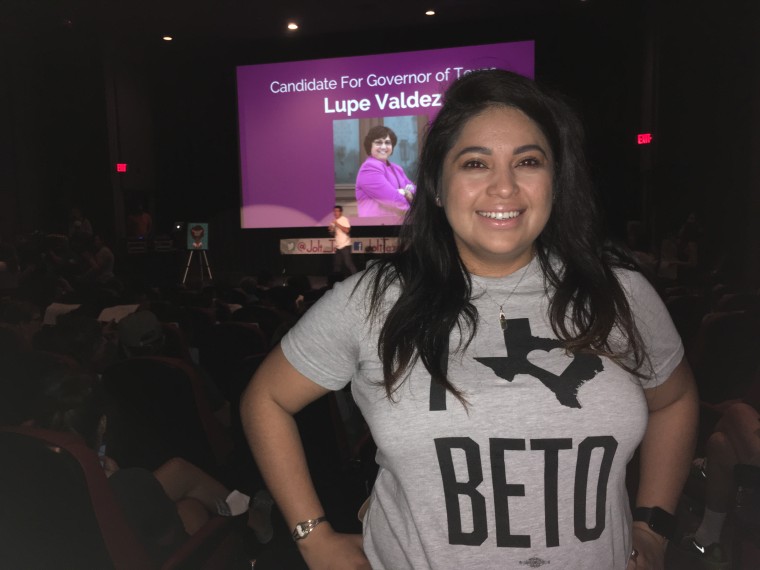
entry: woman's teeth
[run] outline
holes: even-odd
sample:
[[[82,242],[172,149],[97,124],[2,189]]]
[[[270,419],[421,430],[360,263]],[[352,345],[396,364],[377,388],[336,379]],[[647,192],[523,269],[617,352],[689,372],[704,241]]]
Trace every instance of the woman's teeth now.
[[[501,220],[511,219],[516,217],[520,215],[520,211],[498,212],[492,212],[478,211],[477,214],[490,219]]]

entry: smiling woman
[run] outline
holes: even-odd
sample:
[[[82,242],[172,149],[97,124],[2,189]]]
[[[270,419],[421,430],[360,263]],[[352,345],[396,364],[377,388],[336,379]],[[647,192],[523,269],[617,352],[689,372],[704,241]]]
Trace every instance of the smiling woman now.
[[[636,512],[672,513],[690,464],[697,405],[691,374],[683,359],[683,347],[662,302],[627,254],[606,244],[598,230],[596,209],[584,158],[581,124],[561,99],[524,77],[498,69],[469,73],[449,87],[442,108],[428,132],[421,155],[417,191],[401,231],[397,252],[328,292],[292,329],[258,370],[241,405],[249,441],[272,492],[291,527],[321,521],[297,544],[310,567],[401,569],[556,567],[566,569],[662,570],[665,540],[642,521],[632,523],[626,483],[626,466],[641,442],[641,473]],[[363,521],[363,539],[333,532],[311,484],[291,414],[328,391],[341,389],[348,384],[377,445],[379,470]],[[370,160],[381,163],[392,151],[393,133],[378,132],[368,139]]]
[[[443,167],[443,207],[454,234],[455,242],[461,259],[470,273],[485,276],[505,276],[528,264],[533,255],[533,244],[547,223],[551,210],[552,196],[552,161],[548,143],[536,124],[523,113],[513,107],[493,107],[487,109],[466,124],[456,143],[446,156]]]

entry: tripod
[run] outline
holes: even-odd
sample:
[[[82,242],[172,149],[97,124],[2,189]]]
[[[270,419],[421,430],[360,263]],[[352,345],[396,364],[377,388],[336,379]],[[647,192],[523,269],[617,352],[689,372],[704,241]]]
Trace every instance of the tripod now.
[[[207,255],[205,250],[198,250],[199,257],[198,258],[200,271],[201,287],[204,283],[205,274],[207,273],[209,281],[213,281],[210,265],[208,261]],[[185,269],[182,280],[183,286],[186,282],[187,278],[189,272],[193,257],[196,252],[195,250],[189,250]]]

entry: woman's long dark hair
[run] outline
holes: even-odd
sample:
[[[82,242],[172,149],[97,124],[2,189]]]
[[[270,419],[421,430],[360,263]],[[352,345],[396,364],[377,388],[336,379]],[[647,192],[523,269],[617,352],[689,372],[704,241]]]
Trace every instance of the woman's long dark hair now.
[[[465,349],[477,331],[478,313],[471,301],[473,285],[456,247],[453,233],[438,199],[442,194],[442,173],[444,160],[467,121],[491,107],[512,107],[520,110],[539,126],[550,145],[554,162],[552,215],[534,247],[549,295],[548,315],[553,331],[570,352],[586,351],[610,357],[628,371],[639,376],[646,359],[627,297],[613,269],[621,267],[636,269],[631,257],[606,245],[600,231],[600,221],[584,151],[583,129],[576,115],[558,96],[548,93],[531,80],[504,70],[475,71],[455,81],[446,93],[443,107],[427,133],[421,156],[416,195],[399,235],[399,248],[393,256],[379,262],[363,277],[371,280],[369,295],[371,319],[382,320],[377,350],[383,366],[385,387],[389,398],[419,358],[434,380],[464,402],[461,392],[450,382],[447,372],[450,333],[457,328],[461,334],[460,351]],[[383,302],[389,288],[397,283],[401,291],[397,300],[386,313]],[[617,327],[625,339],[624,346],[611,342],[611,333]]]

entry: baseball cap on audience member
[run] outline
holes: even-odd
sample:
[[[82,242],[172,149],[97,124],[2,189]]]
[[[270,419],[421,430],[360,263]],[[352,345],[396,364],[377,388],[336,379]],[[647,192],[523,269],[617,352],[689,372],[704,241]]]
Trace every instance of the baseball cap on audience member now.
[[[164,339],[164,335],[162,326],[155,314],[147,310],[142,310],[131,314],[121,319],[118,324],[118,331],[119,341],[122,346],[131,350],[138,349],[154,349],[159,347],[162,343]]]

